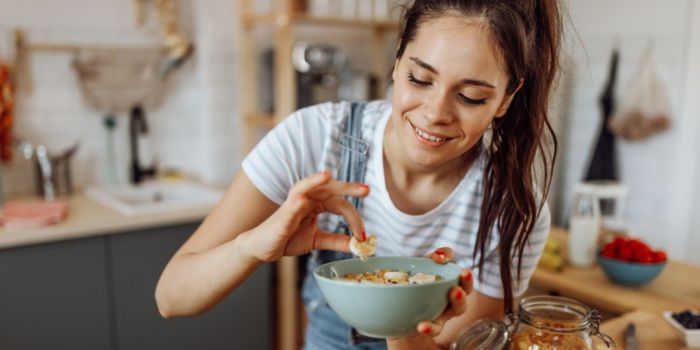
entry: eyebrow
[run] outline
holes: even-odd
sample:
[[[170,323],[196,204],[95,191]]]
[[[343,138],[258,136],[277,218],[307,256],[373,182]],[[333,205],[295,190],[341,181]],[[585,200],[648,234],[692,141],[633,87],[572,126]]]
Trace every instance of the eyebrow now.
[[[429,64],[417,57],[409,57],[410,61],[411,60],[421,67],[439,76],[438,70]],[[476,79],[464,79],[460,81],[464,84],[481,86],[490,88],[495,89],[495,86],[485,81]]]

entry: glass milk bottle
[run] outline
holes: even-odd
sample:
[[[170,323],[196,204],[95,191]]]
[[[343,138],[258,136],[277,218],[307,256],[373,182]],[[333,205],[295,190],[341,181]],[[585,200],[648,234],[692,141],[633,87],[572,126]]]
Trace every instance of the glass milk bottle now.
[[[597,246],[601,225],[601,216],[599,202],[596,192],[596,186],[584,183],[579,186],[575,192],[573,205],[570,220],[568,250],[568,260],[571,265],[578,267],[588,267],[592,266],[595,260]]]

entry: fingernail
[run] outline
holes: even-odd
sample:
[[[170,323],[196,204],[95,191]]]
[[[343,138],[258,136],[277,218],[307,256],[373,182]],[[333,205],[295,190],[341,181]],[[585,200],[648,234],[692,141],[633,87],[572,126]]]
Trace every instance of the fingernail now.
[[[367,238],[365,230],[362,230],[361,235],[361,241],[363,241],[363,242],[367,240]]]
[[[430,334],[432,331],[431,327],[429,326],[425,326],[422,331],[423,334]]]
[[[457,300],[461,300],[463,296],[463,294],[461,290],[458,290],[455,294],[455,299]]]
[[[329,175],[329,172],[326,170],[325,170],[318,172],[317,175],[321,175],[325,176]]]
[[[444,259],[445,253],[445,252],[439,249],[435,251],[435,254],[441,256],[439,257],[443,257]]]
[[[365,184],[358,184],[358,186],[366,189],[369,189],[369,185]]]
[[[472,278],[472,274],[469,270],[463,277],[463,280],[467,282],[470,282]]]

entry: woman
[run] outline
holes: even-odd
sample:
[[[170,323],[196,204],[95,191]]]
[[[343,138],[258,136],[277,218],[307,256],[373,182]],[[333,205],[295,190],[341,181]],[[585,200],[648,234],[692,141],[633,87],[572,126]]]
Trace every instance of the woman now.
[[[417,324],[418,336],[364,343],[324,303],[312,278],[305,279],[303,295],[309,317],[305,339],[307,349],[389,348],[393,349],[446,348],[460,330],[478,318],[500,318],[511,311],[514,297],[524,292],[542,250],[550,225],[549,211],[545,203],[554,152],[546,152],[554,136],[547,118],[547,98],[556,73],[561,21],[555,0],[504,1],[456,0],[418,0],[406,8],[393,73],[392,102],[378,101],[352,107],[347,103],[327,103],[297,111],[267,135],[243,163],[243,171],[238,174],[221,202],[170,261],[157,285],[156,298],[161,314],[166,317],[198,314],[212,307],[240,284],[262,263],[275,261],[286,255],[313,253],[309,266],[344,256],[333,252],[347,252],[350,236],[336,233],[343,228],[342,215],[356,239],[365,240],[367,231],[378,236],[377,255],[429,255],[438,262],[453,260],[464,268],[462,285],[449,291],[450,307],[440,319]],[[534,172],[536,158],[543,161],[544,178],[538,193]],[[344,197],[362,198],[350,204]],[[344,154],[359,155],[349,162]]]

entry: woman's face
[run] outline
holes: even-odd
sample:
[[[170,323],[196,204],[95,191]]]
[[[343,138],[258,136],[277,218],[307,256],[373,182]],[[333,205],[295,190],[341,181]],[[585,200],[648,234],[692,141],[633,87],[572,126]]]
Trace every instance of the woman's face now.
[[[409,160],[424,166],[437,166],[458,158],[473,147],[479,140],[494,118],[503,116],[513,96],[505,93],[508,77],[503,67],[496,47],[486,26],[468,17],[445,16],[424,22],[419,28],[413,41],[408,43],[402,57],[396,61],[393,77],[394,83],[393,94],[392,131],[399,141],[401,148]]]

